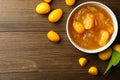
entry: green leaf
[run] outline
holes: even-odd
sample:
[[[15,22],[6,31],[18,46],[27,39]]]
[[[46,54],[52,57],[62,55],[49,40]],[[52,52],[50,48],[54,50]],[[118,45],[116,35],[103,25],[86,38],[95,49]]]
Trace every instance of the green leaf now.
[[[113,50],[111,59],[110,60],[108,64],[107,68],[104,73],[105,74],[110,70],[112,66],[117,66],[120,61],[120,53],[114,50]]]

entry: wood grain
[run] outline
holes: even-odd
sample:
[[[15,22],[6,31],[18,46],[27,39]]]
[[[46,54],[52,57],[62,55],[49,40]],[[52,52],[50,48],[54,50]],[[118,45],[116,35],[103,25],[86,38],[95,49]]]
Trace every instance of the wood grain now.
[[[47,19],[47,15],[39,15],[35,12],[35,8],[38,3],[43,1],[41,0],[0,0],[0,80],[117,80],[119,79],[120,69],[118,68],[113,68],[108,74],[104,75],[103,74],[103,73],[107,66],[108,62],[104,62],[99,59],[98,60],[97,54],[92,55],[81,52],[75,48],[73,46],[68,39],[66,34],[65,27],[66,21],[69,14],[72,9],[76,6],[81,3],[90,0],[77,0],[76,4],[74,6],[70,7],[66,6],[64,0],[53,0],[51,4],[52,9],[58,8],[62,8],[64,12],[64,14],[61,20],[57,23],[49,23]],[[95,0],[101,2],[107,5],[113,10],[117,17],[119,23],[120,19],[119,15],[120,13],[120,4],[119,0]],[[61,41],[58,43],[53,43],[48,40],[46,36],[47,32],[52,29],[59,33],[61,37]],[[99,71],[99,75],[97,76],[92,76],[87,73],[88,68],[93,65],[94,65],[98,67]],[[78,61],[79,57],[83,57],[81,56],[88,58],[89,62],[85,68],[79,66]],[[119,37],[120,31],[116,40],[114,43],[120,43],[120,35]]]

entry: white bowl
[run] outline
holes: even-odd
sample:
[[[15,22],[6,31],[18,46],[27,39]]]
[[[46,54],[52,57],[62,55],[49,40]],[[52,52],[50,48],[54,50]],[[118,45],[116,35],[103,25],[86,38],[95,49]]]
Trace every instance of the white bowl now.
[[[106,6],[106,5],[99,2],[93,1],[87,1],[89,2],[85,2],[80,4],[72,10],[68,17],[66,25],[66,29],[67,35],[71,43],[79,50],[86,53],[92,53],[90,54],[94,53],[97,53],[102,51],[108,48],[114,41],[117,35],[118,31],[118,23],[115,15],[110,8]],[[114,31],[108,43],[104,46],[100,48],[93,50],[89,50],[82,48],[75,43],[71,38],[70,33],[69,35],[68,24],[71,16],[74,12],[75,11],[79,8],[84,5],[86,5],[87,4],[93,4],[101,7],[107,11],[110,15],[112,19],[114,26]]]

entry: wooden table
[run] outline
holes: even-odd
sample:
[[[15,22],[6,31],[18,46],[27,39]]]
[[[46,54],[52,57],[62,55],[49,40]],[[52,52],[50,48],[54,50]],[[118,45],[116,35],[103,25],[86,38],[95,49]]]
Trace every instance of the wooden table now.
[[[86,54],[76,49],[70,42],[66,34],[65,26],[68,15],[72,9],[76,6],[81,3],[90,0],[77,0],[76,4],[74,6],[70,7],[66,6],[64,0],[52,0],[54,1],[50,4],[52,8],[53,9],[58,8],[62,8],[64,12],[64,14],[61,20],[57,23],[49,23],[47,19],[48,15],[39,15],[35,12],[35,8],[37,4],[41,2],[43,0],[0,0],[0,80],[117,80],[120,78],[119,73],[120,75],[120,68],[112,68],[110,72],[105,75],[103,75],[103,73],[107,66],[108,62],[104,62],[100,60],[97,56],[97,54],[92,55],[88,54]],[[111,8],[117,16],[118,22],[120,21],[120,1],[118,0],[95,0],[105,4]],[[60,34],[61,38],[61,42],[59,43],[53,43],[48,40],[46,36],[46,35],[49,30],[54,30]],[[99,70],[99,75],[97,76],[92,76],[87,73],[88,68],[93,65],[97,66]],[[84,57],[88,58],[89,61],[86,67],[80,67],[78,61],[79,57]],[[115,43],[120,43],[120,31],[116,40]]]

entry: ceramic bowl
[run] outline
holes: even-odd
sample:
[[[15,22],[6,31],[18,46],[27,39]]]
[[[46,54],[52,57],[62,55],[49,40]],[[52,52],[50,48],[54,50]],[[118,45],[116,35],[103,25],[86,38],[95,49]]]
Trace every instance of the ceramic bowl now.
[[[73,45],[74,46],[79,50],[86,53],[92,53],[90,54],[94,53],[97,53],[102,51],[108,48],[114,41],[117,35],[118,31],[118,23],[115,15],[111,9],[109,7],[102,3],[94,1],[87,1],[89,2],[85,2],[80,4],[71,11],[68,17],[66,24],[66,31],[68,38]],[[76,44],[72,39],[69,32],[68,28],[69,26],[68,27],[69,21],[73,13],[79,8],[84,5],[86,5],[87,4],[92,4],[100,7],[107,11],[110,15],[112,19],[114,28],[114,30],[113,34],[112,34],[110,39],[106,45],[94,50],[88,50],[81,47]]]

